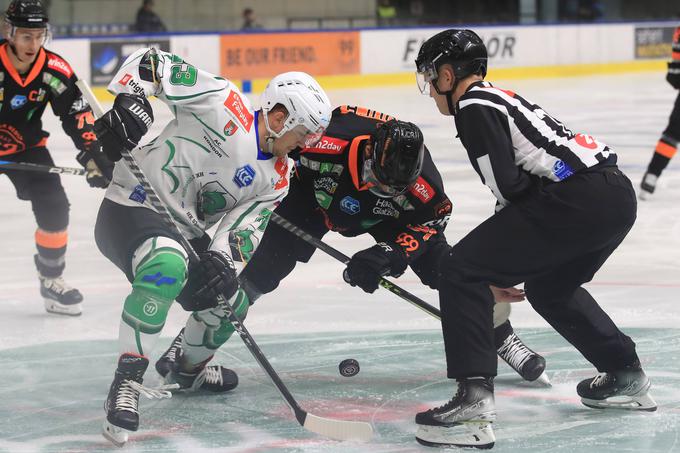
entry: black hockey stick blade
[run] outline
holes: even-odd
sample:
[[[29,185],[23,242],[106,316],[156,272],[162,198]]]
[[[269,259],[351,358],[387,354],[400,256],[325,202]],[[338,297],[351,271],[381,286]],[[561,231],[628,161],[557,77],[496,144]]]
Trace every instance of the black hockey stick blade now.
[[[25,162],[16,162],[0,160],[0,170],[10,170],[29,171],[60,174],[81,175],[85,175],[86,171],[82,168],[64,167],[43,165]]]
[[[339,261],[345,264],[349,262],[350,258],[328,244],[311,235],[273,211],[270,218],[278,225]],[[437,319],[441,319],[441,314],[440,310],[388,280],[382,277],[379,285]]]

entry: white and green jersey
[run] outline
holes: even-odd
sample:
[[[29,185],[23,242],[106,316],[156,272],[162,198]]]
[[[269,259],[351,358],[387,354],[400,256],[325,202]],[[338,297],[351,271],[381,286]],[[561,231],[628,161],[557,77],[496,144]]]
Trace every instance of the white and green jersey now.
[[[272,210],[288,191],[292,160],[286,157],[278,158],[259,150],[257,135],[257,116],[246,97],[229,81],[192,66],[176,55],[148,49],[140,49],[127,58],[107,88],[114,94],[127,93],[156,97],[169,106],[175,117],[152,142],[133,151],[133,155],[159,197],[168,208],[187,238],[196,238],[219,222],[211,248],[230,252],[235,262],[247,262],[259,242]],[[112,181],[105,197],[121,205],[150,209],[144,190],[124,162],[116,163]]]

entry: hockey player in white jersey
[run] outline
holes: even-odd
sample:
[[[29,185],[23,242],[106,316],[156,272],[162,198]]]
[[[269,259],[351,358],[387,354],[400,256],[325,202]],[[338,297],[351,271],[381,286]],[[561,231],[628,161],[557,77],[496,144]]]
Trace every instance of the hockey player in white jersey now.
[[[157,396],[168,395],[142,386],[142,378],[148,366],[148,357],[162,329],[171,304],[176,299],[190,314],[182,336],[182,353],[169,368],[158,369],[168,382],[188,390],[229,391],[239,382],[235,372],[218,365],[207,365],[216,351],[235,331],[223,310],[214,307],[217,295],[222,293],[242,319],[249,306],[247,295],[238,288],[237,276],[254,251],[267,224],[270,213],[287,192],[292,161],[286,155],[298,146],[309,146],[319,139],[331,119],[330,99],[312,77],[302,72],[282,73],[271,80],[261,98],[262,109],[256,112],[232,82],[189,65],[178,56],[152,49],[142,49],[129,56],[107,88],[117,95],[112,108],[96,121],[95,128],[109,159],[119,161],[122,148],[129,149],[185,236],[199,253],[200,263],[188,266],[186,252],[147,200],[146,192],[123,162],[116,163],[112,181],[98,214],[95,236],[98,247],[126,276],[133,286],[124,304],[119,333],[119,361],[105,406],[107,417],[103,435],[120,446],[127,440],[127,431],[136,431],[139,425],[138,402],[140,392]],[[171,108],[174,118],[149,144],[136,148],[154,119],[147,97],[154,96]],[[204,232],[216,224],[217,229],[212,239]]]

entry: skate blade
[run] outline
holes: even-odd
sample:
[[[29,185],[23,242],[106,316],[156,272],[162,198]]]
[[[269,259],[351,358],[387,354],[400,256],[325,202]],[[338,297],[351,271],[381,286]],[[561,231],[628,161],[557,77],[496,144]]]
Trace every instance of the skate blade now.
[[[431,447],[472,447],[480,449],[489,449],[493,448],[496,439],[490,422],[467,422],[448,426],[437,426],[419,425],[416,434],[416,439],[420,444]]]
[[[537,386],[546,387],[552,387],[551,381],[550,381],[546,372],[543,372],[536,380],[532,381],[531,382]]]
[[[647,201],[647,200],[651,199],[651,198],[653,194],[645,190],[643,190],[641,189],[638,195],[638,198],[643,201]]]
[[[82,314],[82,310],[81,303],[74,304],[70,305],[65,305],[53,300],[49,299],[44,299],[44,307],[47,312],[57,314],[71,316],[79,316]]]
[[[625,396],[619,396],[601,400],[596,400],[585,398],[581,398],[581,403],[588,407],[598,409],[616,409],[633,410],[648,411],[652,412],[657,410],[657,404],[653,398],[647,392],[641,395]]]
[[[116,426],[107,421],[104,421],[102,432],[103,437],[112,442],[115,446],[119,447],[123,447],[128,440],[129,431]]]

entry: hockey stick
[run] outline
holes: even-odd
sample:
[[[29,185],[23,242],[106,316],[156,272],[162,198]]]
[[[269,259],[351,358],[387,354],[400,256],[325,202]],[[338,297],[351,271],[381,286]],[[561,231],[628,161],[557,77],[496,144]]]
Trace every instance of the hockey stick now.
[[[82,168],[64,167],[43,165],[25,162],[16,162],[0,160],[0,170],[8,169],[49,173],[77,175],[86,175],[86,170]]]
[[[271,219],[280,226],[310,244],[321,250],[342,263],[347,264],[350,260],[350,258],[328,244],[309,234],[303,230],[276,213],[272,211]],[[437,319],[441,319],[441,314],[440,310],[400,287],[384,278],[381,278],[380,285],[381,286]]]
[[[316,416],[302,409],[282,381],[240,319],[235,313],[233,308],[221,294],[218,298],[219,305],[226,313],[230,321],[248,349],[260,366],[264,370],[293,412],[299,424],[309,431],[337,440],[356,440],[365,441],[371,438],[373,429],[370,423],[365,422],[338,420]],[[186,251],[191,262],[199,261],[198,255],[189,242],[183,235],[164,204],[158,197],[130,152],[123,150],[121,153],[128,167],[138,180],[146,192],[147,198],[159,214],[168,228],[175,234]],[[100,118],[103,113],[101,106],[88,85],[80,79],[77,84],[81,91],[92,107],[96,118]]]
[[[271,219],[280,226],[303,240],[321,250],[337,260],[345,264],[349,262],[350,258],[328,244],[313,236],[303,230],[290,222],[275,212],[272,212]],[[385,279],[381,277],[380,286],[381,286],[437,319],[441,319],[441,311],[414,295]],[[494,326],[496,327],[509,318],[510,312],[510,303],[497,303],[494,315]],[[497,324],[496,319],[497,315],[499,320]],[[548,378],[543,375],[541,377]]]

